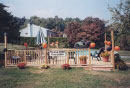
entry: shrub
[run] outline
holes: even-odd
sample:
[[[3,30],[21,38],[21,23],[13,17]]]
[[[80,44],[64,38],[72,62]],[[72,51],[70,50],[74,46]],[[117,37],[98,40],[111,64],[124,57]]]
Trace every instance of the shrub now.
[[[63,64],[62,67],[64,70],[69,69],[67,70],[71,69],[70,65],[68,64]]]
[[[44,64],[41,66],[41,69],[46,69],[50,68],[48,65]]]
[[[26,65],[27,64],[23,62],[19,62],[21,63],[18,63],[17,67],[20,69],[25,69]]]
[[[102,52],[100,56],[103,57],[107,57],[111,55],[107,52],[103,52],[103,54]]]

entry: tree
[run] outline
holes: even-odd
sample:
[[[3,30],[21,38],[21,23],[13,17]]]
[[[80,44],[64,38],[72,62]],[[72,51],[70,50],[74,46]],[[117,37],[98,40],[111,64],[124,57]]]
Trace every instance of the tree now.
[[[113,23],[109,26],[113,27],[114,31],[115,29],[115,34],[117,38],[115,38],[116,44],[120,45],[122,49],[126,50],[130,50],[130,48],[127,47],[130,47],[130,41],[126,41],[129,40],[130,40],[130,35],[129,37],[130,33],[130,0],[121,0],[120,4],[117,5],[117,7],[112,7],[114,8],[110,7],[109,9],[112,14],[112,17]]]
[[[12,15],[4,9],[8,7],[0,3],[0,41],[3,42],[2,40],[4,39],[4,32],[7,32],[8,36],[8,41],[10,42],[12,40],[17,38],[17,36],[18,38],[20,34],[19,32],[20,24],[21,26],[24,22],[25,20],[23,17],[22,19],[17,17],[13,17],[13,15]]]
[[[119,32],[121,34],[128,34],[129,36],[130,32],[130,0],[121,0],[120,4],[118,4],[116,8],[114,7],[112,8],[111,6],[109,9],[112,14],[112,19],[114,22],[112,24],[113,28]]]
[[[88,41],[100,42],[103,43],[104,39],[105,24],[104,21],[103,21],[98,18],[95,18],[89,17],[85,19],[85,21],[84,19],[82,23],[77,22],[73,21],[75,22],[70,22],[65,29],[65,32],[67,35],[70,43],[73,44],[76,42],[81,40]]]
[[[94,42],[99,41],[104,41],[104,35],[105,29],[105,25],[104,21],[103,21],[98,18],[95,18],[89,17],[84,20],[83,19],[82,27],[82,31],[85,32],[86,32],[87,36],[85,38],[87,39],[85,40],[96,41]]]
[[[70,22],[65,29],[64,33],[65,32],[66,33],[70,43],[73,44],[78,41],[83,37],[77,34],[80,33],[80,29],[81,27],[80,23],[76,22]]]

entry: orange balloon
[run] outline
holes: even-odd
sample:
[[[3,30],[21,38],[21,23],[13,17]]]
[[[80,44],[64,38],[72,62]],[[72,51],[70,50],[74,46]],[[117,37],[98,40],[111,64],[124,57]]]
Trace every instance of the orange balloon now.
[[[104,41],[105,44],[107,44],[107,41]]]
[[[109,45],[110,47],[111,43],[110,41],[109,41],[107,41],[107,45]]]
[[[117,51],[121,50],[120,49],[120,47],[119,46],[115,46],[114,50],[115,49]]]
[[[93,48],[97,45],[95,43],[90,43],[90,48]]]
[[[56,44],[59,44],[58,40],[57,42],[56,40]]]
[[[45,43],[42,44],[43,48],[47,48],[47,44]]]

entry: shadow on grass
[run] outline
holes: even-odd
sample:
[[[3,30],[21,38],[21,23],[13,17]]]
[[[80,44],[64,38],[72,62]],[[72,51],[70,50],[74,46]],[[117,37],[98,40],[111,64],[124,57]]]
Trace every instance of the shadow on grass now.
[[[0,67],[4,66],[4,54],[2,53],[0,53]]]

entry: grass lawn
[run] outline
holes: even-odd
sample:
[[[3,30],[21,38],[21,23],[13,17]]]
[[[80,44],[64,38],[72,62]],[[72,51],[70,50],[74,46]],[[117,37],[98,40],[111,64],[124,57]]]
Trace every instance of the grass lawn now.
[[[47,70],[43,70],[38,68],[31,68],[21,69],[23,70],[16,68],[5,68],[7,69],[1,68],[0,71],[0,88],[130,88],[130,69],[126,71],[105,72],[99,72],[91,71],[93,72],[87,71],[83,70],[85,69],[80,68],[76,68],[69,70],[64,70],[60,68],[51,68]]]
[[[11,44],[8,43],[7,48],[10,49],[25,49],[25,46],[21,45]],[[4,48],[4,43],[0,43],[0,52],[2,52]]]
[[[119,50],[119,54],[122,56],[130,56],[130,51],[125,51],[121,50],[120,52]]]

